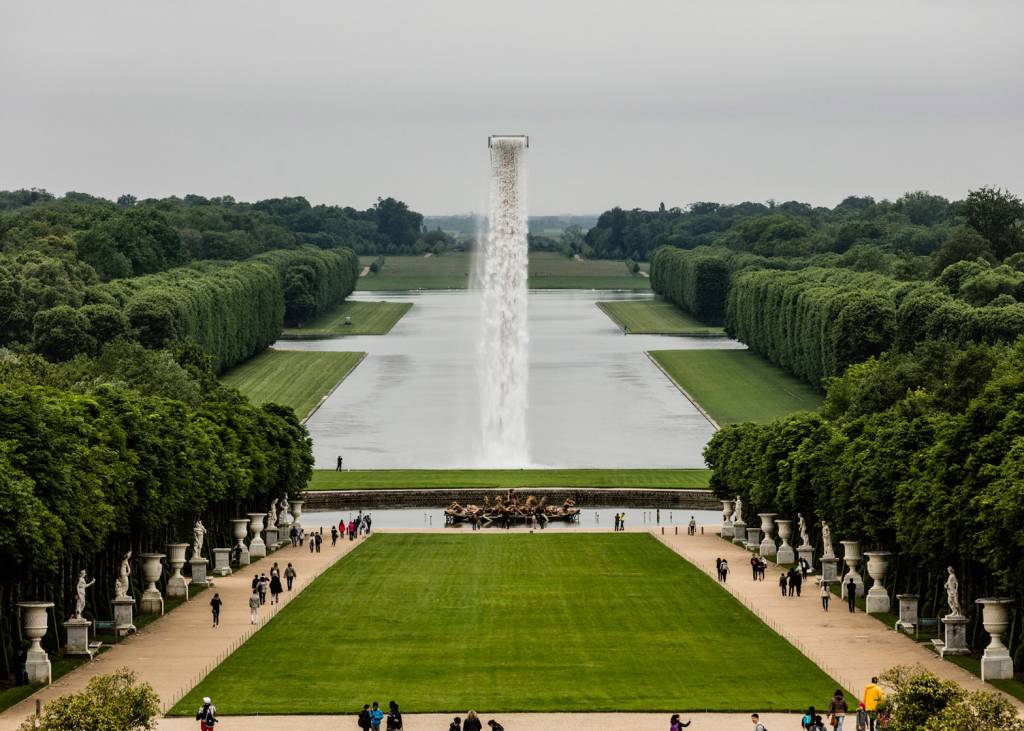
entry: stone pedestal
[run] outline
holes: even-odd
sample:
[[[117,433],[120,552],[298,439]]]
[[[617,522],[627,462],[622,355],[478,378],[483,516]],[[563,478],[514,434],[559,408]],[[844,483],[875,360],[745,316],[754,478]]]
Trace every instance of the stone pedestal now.
[[[82,618],[72,618],[64,623],[67,638],[65,648],[65,655],[80,656],[86,656],[91,659],[99,647],[100,643],[90,646],[89,637],[89,629],[92,623]]]
[[[735,537],[735,530],[734,525],[731,520],[731,516],[733,512],[734,500],[721,500],[723,515],[723,520],[721,530],[721,537],[731,539]]]
[[[115,631],[118,636],[123,636],[136,631],[133,621],[133,616],[135,601],[131,596],[119,599],[113,599]]]
[[[732,541],[735,545],[745,546],[747,539],[747,524],[741,520],[737,520],[734,524],[734,537]]]
[[[302,526],[300,520],[304,503],[304,501],[298,500],[291,500],[290,505],[291,513],[293,517],[292,526],[296,528],[297,531],[301,532]]]
[[[983,681],[1013,679],[1013,661],[1007,648],[1002,641],[1002,636],[1009,624],[1009,614],[1008,610],[1011,599],[989,597],[977,599],[976,603],[983,607],[983,626],[990,635],[991,639],[984,652],[981,662],[981,676]]]
[[[814,568],[814,547],[805,544],[800,546],[796,550],[798,560],[806,560],[809,567],[809,574],[815,573]]]
[[[747,536],[746,549],[753,552],[757,552],[760,547],[760,529],[756,527],[747,527]]]
[[[189,544],[182,543],[167,544],[168,552],[168,563],[172,573],[166,584],[166,593],[167,597],[188,598],[188,583],[185,577],[181,574],[181,570],[184,565],[186,552]]]
[[[191,569],[191,584],[197,586],[209,586],[213,584],[207,576],[208,560],[200,557],[193,557],[189,562]]]
[[[844,549],[844,554],[843,559],[847,567],[847,572],[842,578],[842,597],[846,599],[848,581],[853,578],[856,589],[856,597],[862,597],[865,593],[865,588],[863,579],[859,573],[858,567],[862,557],[860,550],[860,541],[851,540],[839,541]]]
[[[867,593],[866,602],[866,613],[871,614],[888,613],[892,607],[888,593],[883,584],[884,577],[888,566],[890,552],[884,551],[870,551],[863,554],[868,558],[867,571],[873,581],[870,589]]]
[[[165,555],[156,553],[141,554],[143,578],[147,585],[142,595],[140,603],[140,612],[144,614],[164,614],[164,602],[163,597],[156,584],[162,573],[162,566],[161,562]]]
[[[264,533],[265,537],[265,542],[268,552],[275,550],[279,547],[279,529],[275,527],[273,528],[267,528]]]
[[[227,576],[231,574],[232,570],[230,566],[230,558],[231,548],[213,548],[214,562],[214,567],[212,573],[216,576]]]
[[[761,520],[761,530],[765,534],[760,544],[760,551],[761,555],[768,559],[775,559],[777,555],[777,548],[772,533],[774,529],[774,520],[777,514],[771,513],[763,513],[757,515]]]
[[[894,627],[897,631],[911,632],[915,631],[918,623],[919,603],[919,596],[915,594],[899,594],[897,598],[899,606],[899,618]]]
[[[249,526],[252,536],[249,546],[249,552],[251,559],[255,560],[266,556],[267,552],[266,545],[261,535],[263,530],[265,515],[264,513],[249,513],[248,516],[250,521]]]
[[[248,566],[250,563],[250,557],[248,549],[244,542],[248,530],[249,518],[242,519],[232,519],[233,531],[233,536],[237,542],[235,548],[239,553],[239,567]]]
[[[792,534],[792,528],[793,520],[775,520],[778,527],[778,535],[781,542],[777,550],[776,559],[776,563],[781,564],[794,564],[796,561],[795,551],[788,541]]]
[[[50,683],[52,668],[48,655],[41,646],[40,642],[47,632],[48,626],[48,612],[54,606],[52,602],[30,602],[17,602],[21,614],[23,631],[31,644],[27,653],[26,668],[29,684]]]
[[[944,641],[934,641],[941,657],[948,655],[966,655],[970,654],[966,638],[966,626],[969,620],[961,615],[948,615],[941,619],[944,629]]]
[[[841,560],[835,557],[824,557],[820,559],[822,572],[821,580],[831,583],[837,583],[839,579],[838,565]]]

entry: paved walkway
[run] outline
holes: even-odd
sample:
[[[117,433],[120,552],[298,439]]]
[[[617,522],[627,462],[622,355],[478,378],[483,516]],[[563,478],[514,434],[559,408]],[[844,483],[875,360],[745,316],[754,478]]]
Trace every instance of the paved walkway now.
[[[163,709],[170,707],[258,628],[250,624],[248,601],[253,573],[268,572],[275,561],[283,569],[290,561],[298,574],[291,593],[285,592],[279,605],[266,604],[261,610],[261,625],[327,568],[361,542],[340,541],[337,547],[331,549],[327,526],[321,553],[310,553],[307,546],[281,549],[227,577],[213,577],[216,585],[127,638],[25,700],[0,713],[0,731],[14,729],[34,711],[36,698],[45,704],[59,696],[80,691],[92,677],[127,666],[137,671],[141,679],[151,684],[160,697]],[[209,603],[214,591],[219,593],[224,603],[219,628],[212,628]],[[303,521],[308,531],[314,526],[309,522]]]
[[[819,589],[813,582],[804,589],[802,597],[782,597],[777,583],[778,572],[770,561],[764,581],[753,582],[749,563],[750,553],[721,539],[715,527],[713,534],[706,526],[704,535],[688,536],[681,530],[677,536],[667,527],[664,536],[656,529],[656,537],[712,577],[716,578],[715,557],[727,558],[731,570],[725,587],[772,628],[793,644],[857,697],[870,679],[896,664],[920,664],[938,676],[952,680],[969,689],[999,692],[996,688],[949,661],[944,661],[920,643],[885,626],[875,618],[860,611],[850,615],[845,602],[833,597],[828,613],[821,610]],[[1024,703],[1006,694],[1002,695],[1024,712]],[[808,699],[816,705],[828,705],[826,699]]]

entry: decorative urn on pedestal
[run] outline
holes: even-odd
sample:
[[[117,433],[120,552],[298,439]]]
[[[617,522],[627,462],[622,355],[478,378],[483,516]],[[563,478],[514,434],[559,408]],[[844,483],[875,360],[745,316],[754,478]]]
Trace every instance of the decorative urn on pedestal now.
[[[844,552],[843,559],[847,567],[847,572],[842,578],[841,595],[845,599],[847,595],[847,584],[852,577],[856,588],[856,597],[862,597],[865,591],[863,579],[858,571],[858,567],[862,559],[860,545],[860,541],[854,540],[844,540],[839,542],[843,546]]]
[[[55,605],[51,602],[37,601],[17,602],[21,612],[23,629],[25,636],[30,642],[30,647],[27,652],[25,668],[30,684],[51,683],[51,664],[47,653],[41,646],[40,641],[46,634],[48,627],[48,612]]]
[[[166,546],[168,550],[168,563],[172,573],[166,584],[166,593],[168,597],[188,598],[188,582],[180,572],[185,563],[186,552],[190,544],[184,543],[170,543]]]
[[[141,554],[143,578],[147,586],[142,595],[140,603],[140,612],[144,614],[164,614],[164,602],[163,597],[156,585],[162,574],[162,566],[161,562],[166,554],[154,553]]]
[[[265,514],[261,512],[259,513],[249,513],[248,516],[250,521],[249,526],[252,536],[249,545],[249,554],[252,560],[264,557],[267,555],[266,545],[261,535],[263,530],[264,524]]]
[[[779,564],[792,564],[796,562],[796,558],[794,550],[789,541],[792,534],[793,521],[788,519],[779,519],[775,521],[778,528],[778,535],[781,542],[777,550],[776,561]]]
[[[774,520],[777,514],[773,513],[762,513],[757,515],[761,520],[761,531],[763,531],[764,536],[760,544],[760,552],[763,557],[775,560],[777,553],[776,545],[772,534],[774,527]]]
[[[983,610],[982,622],[985,629],[991,637],[989,645],[985,649],[981,662],[981,676],[983,681],[1013,679],[1013,661],[1006,646],[1003,642],[1002,637],[1009,625],[1009,607],[1013,600],[1006,598],[985,597],[977,599],[976,603],[982,606]]]
[[[233,537],[237,540],[236,549],[239,554],[239,567],[250,565],[250,558],[249,551],[244,541],[247,534],[249,519],[245,518],[243,519],[232,519],[233,531]]]
[[[866,604],[867,614],[889,613],[891,606],[890,598],[883,584],[891,553],[887,551],[869,551],[864,553],[867,558],[867,571],[873,581],[870,589],[867,593]]]

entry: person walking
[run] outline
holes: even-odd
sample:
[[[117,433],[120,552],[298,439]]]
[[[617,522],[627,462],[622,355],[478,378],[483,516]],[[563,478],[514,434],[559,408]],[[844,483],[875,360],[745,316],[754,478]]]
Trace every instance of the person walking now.
[[[356,537],[356,524],[354,520],[350,520],[348,528],[348,532],[349,540],[354,541]]]
[[[266,596],[268,592],[270,581],[266,574],[261,574],[258,584],[258,590],[261,606],[266,603]]]
[[[759,714],[754,713],[751,715],[751,719],[753,726],[753,731],[767,731],[765,726],[760,722],[759,718]]]
[[[787,597],[787,576],[785,573],[781,573],[779,577],[779,585],[782,597]]]
[[[680,718],[680,714],[673,714],[670,719],[670,731],[678,731],[691,725],[691,721],[682,722]]]
[[[211,625],[215,628],[219,626],[219,618],[222,605],[222,601],[219,596],[219,593],[216,592],[210,602],[213,624]]]
[[[338,531],[336,526],[332,525],[331,528],[331,547],[335,547],[337,542],[338,536]]]
[[[364,522],[366,530],[366,535],[369,536],[371,532],[372,524],[371,516],[367,513],[364,517]]]
[[[726,584],[729,571],[729,566],[727,560],[723,558],[721,567],[722,575],[722,582]]]
[[[869,727],[868,731],[874,731],[877,727],[877,712],[878,706],[884,698],[884,694],[879,685],[877,677],[872,677],[870,682],[865,688],[862,701],[869,718]]]
[[[379,731],[380,725],[384,716],[383,711],[379,708],[379,704],[375,701],[372,705],[370,712],[371,731]]]
[[[271,604],[279,604],[280,600],[280,596],[283,590],[279,572],[273,572],[269,583],[269,587],[272,599]]]
[[[454,717],[454,718],[449,727],[449,731],[462,731],[461,720],[459,717]]]
[[[292,526],[289,533],[291,544],[294,548],[298,543],[298,535],[299,537],[298,529],[294,526]]]
[[[721,581],[722,577],[721,567],[722,559],[721,557],[716,557],[715,561],[716,567],[716,573],[718,581]]]
[[[801,571],[794,569],[793,574],[793,581],[795,584],[796,595],[798,598],[801,596],[801,592],[803,580],[803,576]]]
[[[289,562],[284,572],[288,591],[292,591],[293,582],[297,575],[295,570],[290,562]]]
[[[363,709],[358,713],[357,722],[358,727],[364,731],[369,731],[371,727],[371,723],[370,708],[369,704],[364,704]]]
[[[200,722],[200,731],[213,731],[215,724],[219,721],[216,717],[216,708],[213,704],[210,697],[204,697],[202,706],[196,714],[196,720]]]
[[[394,701],[389,701],[389,712],[387,716],[386,731],[400,731],[403,727],[402,720],[402,716],[397,703]]]
[[[846,585],[846,591],[849,613],[855,613],[856,589],[856,585],[852,577],[851,577]]]
[[[797,573],[794,568],[790,568],[787,573],[788,583],[788,597],[794,597],[796,590],[797,578]]]
[[[619,525],[619,530],[624,532],[625,528],[625,513],[623,512],[620,516]]]
[[[805,731],[812,729],[815,721],[816,711],[814,706],[810,706],[801,719],[801,728]]]
[[[846,701],[844,692],[840,689],[836,689],[828,707],[828,713],[831,725],[837,731],[842,731],[845,719],[848,712],[848,705]]]
[[[249,606],[251,618],[251,624],[253,625],[257,624],[260,602],[259,592],[254,589],[251,594],[249,600]]]
[[[807,559],[802,556],[798,561],[803,580],[806,580],[808,575],[810,571],[810,565]]]
[[[764,557],[759,557],[759,580],[764,581],[766,577],[766,572],[768,567],[768,563]]]
[[[336,467],[336,471],[340,472],[341,470],[342,472],[343,463],[343,459],[341,455],[337,455]]]
[[[824,581],[820,581],[820,594],[822,607],[825,612],[828,612],[831,595],[829,588],[828,583]]]
[[[755,554],[751,556],[750,561],[752,572],[752,578],[754,581],[758,580],[758,576],[760,568],[760,561],[758,556]]]
[[[696,535],[696,529],[697,525],[694,516],[691,516],[688,526],[688,532],[690,536]],[[660,509],[659,514],[658,522],[660,522]]]
[[[323,537],[322,532],[317,532],[314,536],[315,541],[316,553],[320,553],[322,541],[323,541]]]
[[[482,724],[475,711],[469,710],[463,726],[463,731],[482,731]]]
[[[858,709],[855,718],[855,727],[856,731],[870,731],[870,718],[865,708],[865,704],[862,702],[858,704]]]

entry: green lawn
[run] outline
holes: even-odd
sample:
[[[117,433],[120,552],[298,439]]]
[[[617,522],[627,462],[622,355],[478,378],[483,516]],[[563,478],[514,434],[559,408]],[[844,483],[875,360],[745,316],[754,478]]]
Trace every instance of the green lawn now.
[[[321,339],[347,335],[383,335],[388,333],[392,328],[412,307],[412,303],[345,301],[304,327],[284,329],[280,339],[306,340],[311,339]],[[345,317],[351,317],[351,326],[345,323]]]
[[[514,469],[470,470],[363,470],[353,471],[315,470],[307,490],[320,490],[427,488],[488,488],[586,487],[623,488],[708,488],[711,471],[706,469],[549,469],[518,470]]]
[[[381,272],[358,278],[357,290],[396,291],[422,289],[463,289],[468,287],[473,263],[472,253],[456,252],[433,257],[413,256],[387,256]],[[649,279],[628,273],[623,262],[616,260],[589,260],[577,261],[553,252],[532,252],[529,257],[529,287],[536,289],[616,289],[649,290]],[[364,266],[372,263],[376,257],[362,257],[360,261]],[[645,271],[648,264],[641,264]]]
[[[300,418],[307,417],[321,399],[340,383],[363,358],[366,353],[351,352],[283,351],[270,350],[230,370],[221,376],[223,382],[238,389],[253,402],[258,404],[273,402],[292,407]]]
[[[213,696],[221,714],[354,713],[364,702],[398,700],[405,712],[461,712],[476,707],[489,712],[751,710],[793,710],[830,695],[838,684],[765,625],[709,577],[647,534],[519,534],[379,534],[326,572],[180,701],[171,713],[191,715],[204,695]]]
[[[724,328],[706,325],[695,319],[671,303],[658,298],[657,300],[597,302],[597,305],[622,329],[628,328],[629,334],[639,334],[717,336],[724,335]]]
[[[649,353],[690,396],[698,402],[719,425],[749,421],[763,423],[796,411],[817,409],[822,401],[822,396],[805,384],[747,350],[666,350]]]

